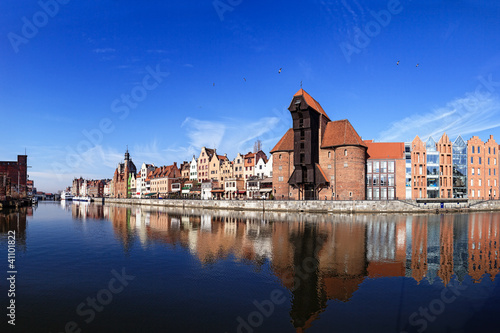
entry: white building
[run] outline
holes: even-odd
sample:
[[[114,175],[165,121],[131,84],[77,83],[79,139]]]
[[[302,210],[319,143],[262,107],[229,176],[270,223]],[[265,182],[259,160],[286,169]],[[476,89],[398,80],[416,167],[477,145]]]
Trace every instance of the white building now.
[[[194,154],[193,157],[190,163],[190,175],[189,179],[191,180],[195,180],[195,182],[198,178],[197,164],[197,160]]]
[[[143,163],[140,170],[140,177],[141,178],[137,177],[136,182],[136,193],[137,197],[141,197],[149,193],[150,191],[150,182],[146,180],[149,173],[155,170],[155,168],[154,164],[149,164]]]
[[[259,158],[259,159],[256,164],[254,170],[254,176],[259,177],[257,178],[262,179],[266,177],[272,177],[272,154],[271,157],[267,161],[263,158]]]

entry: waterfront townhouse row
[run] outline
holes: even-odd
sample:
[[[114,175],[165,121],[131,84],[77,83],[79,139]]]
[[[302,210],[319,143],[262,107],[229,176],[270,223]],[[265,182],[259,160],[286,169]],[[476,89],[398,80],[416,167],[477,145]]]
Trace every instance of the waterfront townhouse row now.
[[[184,161],[178,166],[176,162],[169,166],[163,166],[157,167],[153,164],[143,163],[138,171],[127,150],[124,160],[117,167],[113,178],[109,185],[111,197],[122,198],[139,197],[157,197],[161,198],[174,197],[217,199],[251,198],[264,196],[268,198],[271,194],[270,181],[272,174],[272,159],[268,159],[265,153],[260,150],[243,155],[239,153],[232,161],[228,159],[227,154],[220,155],[213,149],[202,146],[198,159],[195,155],[190,162]],[[247,186],[251,187],[247,194]]]

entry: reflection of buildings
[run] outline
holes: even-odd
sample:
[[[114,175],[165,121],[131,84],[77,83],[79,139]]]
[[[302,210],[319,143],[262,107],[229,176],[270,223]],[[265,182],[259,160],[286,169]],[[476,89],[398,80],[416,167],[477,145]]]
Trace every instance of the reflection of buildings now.
[[[474,214],[469,221],[469,237],[468,241],[469,249],[469,275],[476,281],[480,280],[484,273],[490,274],[492,280],[499,272],[499,263],[500,219],[498,214]]]
[[[26,246],[26,216],[33,216],[33,211],[32,207],[24,207],[16,211],[4,211],[0,212],[0,237],[7,239],[8,233],[10,231],[15,231],[16,245],[24,247]]]
[[[273,273],[290,292],[291,296],[290,314],[293,325],[299,331],[306,330],[326,307],[329,300],[348,302],[366,278],[395,277],[410,277],[419,282],[425,279],[431,283],[441,280],[446,286],[455,274],[461,282],[467,273],[478,282],[486,272],[493,278],[498,272],[498,256],[500,216],[495,214],[451,215],[419,215],[413,216],[391,215],[324,215],[308,216],[288,214],[260,214],[255,212],[203,211],[193,215],[181,210],[172,211],[161,208],[150,208],[107,206],[107,212],[115,230],[127,248],[135,241],[164,243],[188,249],[203,265],[230,258],[259,266],[265,265],[268,260]]]

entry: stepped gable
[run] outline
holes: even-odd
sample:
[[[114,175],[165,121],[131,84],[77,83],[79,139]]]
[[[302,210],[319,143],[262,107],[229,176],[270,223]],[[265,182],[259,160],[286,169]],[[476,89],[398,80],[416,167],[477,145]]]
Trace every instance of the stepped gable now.
[[[308,106],[315,110],[319,113],[323,115],[329,120],[331,120],[330,119],[319,103],[304,90],[301,88],[294,96],[294,97],[301,96]],[[292,102],[293,104],[293,100],[292,98]]]
[[[321,148],[325,148],[343,146],[358,146],[367,147],[366,143],[365,143],[357,133],[351,124],[347,119],[343,119],[345,120],[332,121],[328,123],[322,141]]]
[[[271,153],[283,151],[294,151],[294,133],[293,128],[290,128],[270,152]]]

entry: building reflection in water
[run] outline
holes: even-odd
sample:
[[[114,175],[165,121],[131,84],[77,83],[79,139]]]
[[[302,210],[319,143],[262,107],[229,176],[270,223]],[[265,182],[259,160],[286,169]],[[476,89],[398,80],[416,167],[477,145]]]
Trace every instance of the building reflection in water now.
[[[73,208],[73,217],[89,216],[110,219],[127,252],[133,242],[138,242],[145,247],[150,243],[160,242],[186,248],[203,264],[208,264],[231,257],[235,260],[248,262],[260,266],[268,261],[273,273],[290,292],[292,301],[290,313],[294,326],[300,331],[307,329],[326,307],[329,300],[348,302],[365,278],[392,277],[410,277],[419,282],[425,280],[432,284],[439,280],[445,285],[449,284],[454,275],[461,282],[468,274],[476,283],[487,277],[493,280],[499,272],[498,266],[500,213],[481,213],[465,215],[320,215],[217,211],[202,211],[197,213],[193,210],[110,206],[98,206],[91,212]]]
[[[7,242],[9,231],[15,231],[16,245],[18,249],[25,250],[26,248],[26,237],[27,217],[33,216],[33,207],[23,207],[15,210],[0,211],[0,240]]]

